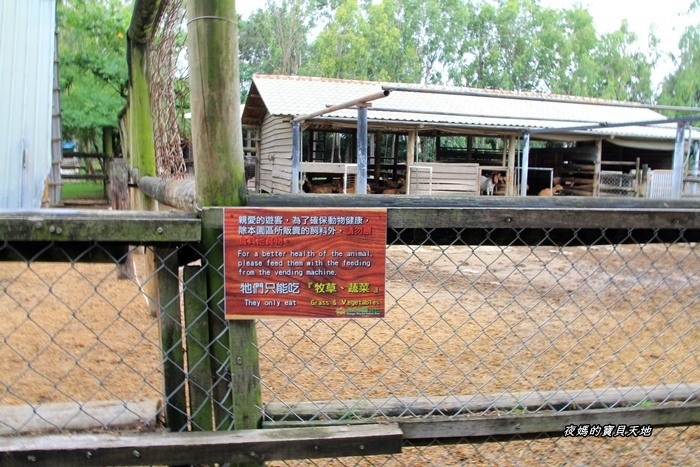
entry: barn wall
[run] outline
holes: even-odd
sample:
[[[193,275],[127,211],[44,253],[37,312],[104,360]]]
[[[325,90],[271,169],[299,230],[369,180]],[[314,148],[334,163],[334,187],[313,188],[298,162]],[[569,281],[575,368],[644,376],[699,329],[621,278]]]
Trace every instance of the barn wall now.
[[[280,117],[267,114],[262,125],[260,149],[261,153],[261,190],[271,193],[291,193],[291,164],[292,142],[292,128],[290,122]]]
[[[0,4],[0,90],[0,180],[0,208],[40,208],[45,180],[51,168],[51,128],[55,17],[55,0],[2,0]]]

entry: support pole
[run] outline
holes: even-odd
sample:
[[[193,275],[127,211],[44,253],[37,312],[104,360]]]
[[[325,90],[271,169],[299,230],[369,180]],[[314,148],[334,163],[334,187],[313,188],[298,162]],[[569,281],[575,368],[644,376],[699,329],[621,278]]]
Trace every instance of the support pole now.
[[[509,142],[507,166],[508,167],[506,184],[506,196],[514,196],[515,192],[515,168],[516,148],[517,140],[515,135],[511,135],[508,140]]]
[[[367,109],[366,105],[358,104],[357,144],[357,171],[355,185],[355,190],[356,194],[367,194],[367,172],[368,168],[367,155],[367,134],[368,130],[367,113]]]
[[[240,206],[246,204],[246,194],[240,106],[237,17],[234,0],[187,0],[187,15],[192,134],[198,206]],[[202,246],[207,255],[207,301],[214,362],[216,426],[220,429],[257,429],[261,423],[261,396],[255,320],[224,321],[224,308],[223,245],[220,240],[221,228],[210,227],[202,229]]]
[[[523,136],[523,150],[521,168],[520,191],[519,195],[523,197],[527,195],[528,173],[529,163],[530,139],[530,132],[525,132]]]
[[[291,194],[298,194],[300,190],[299,182],[300,178],[300,165],[301,157],[300,153],[301,145],[301,136],[300,121],[292,121],[292,128],[293,137],[292,144],[292,165]]]
[[[600,196],[600,178],[602,167],[602,139],[598,139],[596,142],[596,152],[594,164],[593,185],[593,189],[592,196],[596,197]]]
[[[672,177],[671,198],[681,198],[683,187],[683,173],[684,169],[683,164],[685,127],[686,123],[682,122],[677,122],[677,130],[674,150],[672,170],[673,169]]]
[[[408,132],[407,144],[406,167],[406,175],[405,179],[406,193],[409,194],[410,192],[411,181],[410,178],[410,167],[414,164],[415,160],[415,149],[417,137],[417,133],[414,129]]]
[[[697,178],[699,174],[700,162],[700,141],[696,141],[694,148],[694,157],[692,166],[691,177]],[[692,182],[691,187],[691,195],[696,196],[698,192],[698,181]]]
[[[378,132],[374,134],[372,149],[372,155],[374,163],[374,176],[375,182],[378,182],[382,176],[381,172],[382,150],[381,152],[382,147],[381,143],[382,139],[382,134]]]

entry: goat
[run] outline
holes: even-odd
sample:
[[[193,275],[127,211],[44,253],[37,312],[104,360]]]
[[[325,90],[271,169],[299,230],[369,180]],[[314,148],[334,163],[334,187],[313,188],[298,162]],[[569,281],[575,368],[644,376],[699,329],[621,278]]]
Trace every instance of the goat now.
[[[500,183],[504,179],[500,173],[496,172],[489,177],[482,175],[480,183],[480,193],[490,196],[493,195],[496,185]]]
[[[316,184],[312,183],[304,176],[303,191],[308,193],[321,194],[336,193],[340,193],[337,183],[332,183]]]
[[[390,188],[383,191],[382,190],[382,194],[406,194],[406,187],[405,185],[398,188]]]
[[[563,194],[563,189],[562,185],[558,184],[557,184],[550,188],[546,188],[541,190],[538,194],[538,196],[550,196],[559,195]]]

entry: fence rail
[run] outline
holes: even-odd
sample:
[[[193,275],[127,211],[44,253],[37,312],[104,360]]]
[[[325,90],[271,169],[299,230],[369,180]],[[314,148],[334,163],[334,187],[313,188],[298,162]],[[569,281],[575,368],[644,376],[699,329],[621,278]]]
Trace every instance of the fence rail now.
[[[700,417],[700,280],[700,206],[689,200],[530,199],[494,200],[478,197],[433,199],[387,196],[249,196],[249,206],[387,206],[387,313],[383,320],[258,319],[256,323],[259,376],[263,404],[255,408],[265,429],[320,430],[369,424],[393,440],[397,425],[403,440],[402,454],[393,454],[392,461],[404,465],[433,464],[535,462],[691,462],[697,452]],[[210,251],[202,247],[202,233],[220,231],[222,210],[211,208],[198,214],[54,211],[13,212],[0,214],[0,409],[16,418],[0,416],[1,433],[12,436],[38,428],[67,434],[69,430],[119,430],[126,433],[160,431],[164,422],[170,431],[226,430],[235,425],[230,371],[240,357],[229,349],[232,329],[218,313],[208,274],[224,275],[216,259],[223,241],[220,232]],[[361,433],[349,431],[348,440],[286,458],[355,455]],[[20,464],[46,455],[27,443],[4,457]],[[225,443],[213,439],[210,460],[243,460],[227,457]],[[280,446],[272,442],[259,450],[281,460]],[[65,450],[66,459],[84,458],[86,446]],[[93,417],[97,405],[109,407],[112,416]],[[126,465],[129,449],[109,460]],[[59,407],[69,408],[68,415],[55,419]],[[158,266],[153,274],[143,265],[150,260]],[[369,456],[381,452],[363,443]],[[179,459],[157,457],[159,463]]]

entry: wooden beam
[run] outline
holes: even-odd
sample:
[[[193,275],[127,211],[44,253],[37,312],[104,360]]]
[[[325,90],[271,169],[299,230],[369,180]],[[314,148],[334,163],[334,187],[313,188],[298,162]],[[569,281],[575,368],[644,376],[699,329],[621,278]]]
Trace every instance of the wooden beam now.
[[[624,425],[628,427],[632,425],[640,426],[663,427],[693,425],[700,424],[700,404],[671,407],[631,408],[582,410],[548,413],[524,414],[465,417],[401,420],[399,424],[404,434],[404,439],[411,440],[412,444],[433,443],[435,439],[452,438],[461,443],[470,442],[482,442],[486,439],[494,440],[500,437],[510,438],[515,435],[525,438],[540,438],[544,435],[563,437],[567,426],[596,425],[603,427],[607,425],[619,426]]]
[[[75,242],[126,242],[132,244],[142,244],[172,242],[198,242],[201,238],[201,222],[195,215],[186,213],[130,211],[84,211],[61,209],[47,211],[5,211],[0,213],[0,239],[8,241],[22,241],[27,242],[38,241]]]
[[[0,455],[0,464],[6,467],[30,466],[34,467],[62,465],[81,466],[114,465],[195,465],[219,463],[246,463],[279,460],[392,454],[401,452],[402,432],[396,424],[369,424],[356,426],[303,428],[264,430],[245,430],[233,432],[149,433],[122,435],[114,434],[60,435],[8,438],[3,441],[3,451]]]
[[[250,195],[248,206],[287,207],[309,206],[338,207],[384,207],[388,209],[389,228],[424,228],[428,226],[438,228],[462,227],[467,228],[629,228],[700,229],[700,203],[697,199],[655,200],[634,198],[546,197],[511,198],[476,196],[446,196],[442,197],[375,195],[366,198],[340,194],[320,195]],[[207,215],[203,212],[203,220],[207,225]]]
[[[145,176],[139,178],[137,181],[139,188],[143,193],[163,204],[188,212],[196,212],[196,195],[195,180],[191,178],[185,179],[165,179],[154,177]]]
[[[431,397],[393,398],[386,399],[333,401],[313,401],[296,404],[280,403],[267,404],[265,410],[265,419],[282,420],[293,412],[296,419],[309,420],[341,420],[350,412],[354,418],[370,418],[380,408],[383,415],[387,417],[439,415],[447,416],[452,415],[479,413],[491,410],[506,412],[514,410],[528,411],[586,409],[586,410],[634,405],[643,402],[665,402],[676,401],[683,402],[700,401],[700,384],[687,384],[666,388],[656,386],[646,387],[639,386],[599,389],[544,391],[530,391],[514,393],[501,393],[482,395]]]
[[[403,433],[403,440],[410,440],[411,445],[432,445],[438,440],[443,444],[459,444],[501,441],[512,441],[514,435],[521,439],[540,439],[546,437],[564,437],[567,426],[598,425],[601,429],[607,425],[615,427],[622,425],[628,427],[632,425],[657,428],[700,424],[700,404],[685,404],[681,406],[665,406],[638,408],[625,408],[555,411],[543,411],[536,413],[506,413],[496,412],[474,415],[389,418],[385,418],[386,423],[397,423]],[[314,426],[318,427],[351,426],[366,423],[366,419],[352,419],[350,420],[317,420],[310,422],[289,421],[279,422],[268,422],[264,425],[273,429]]]

